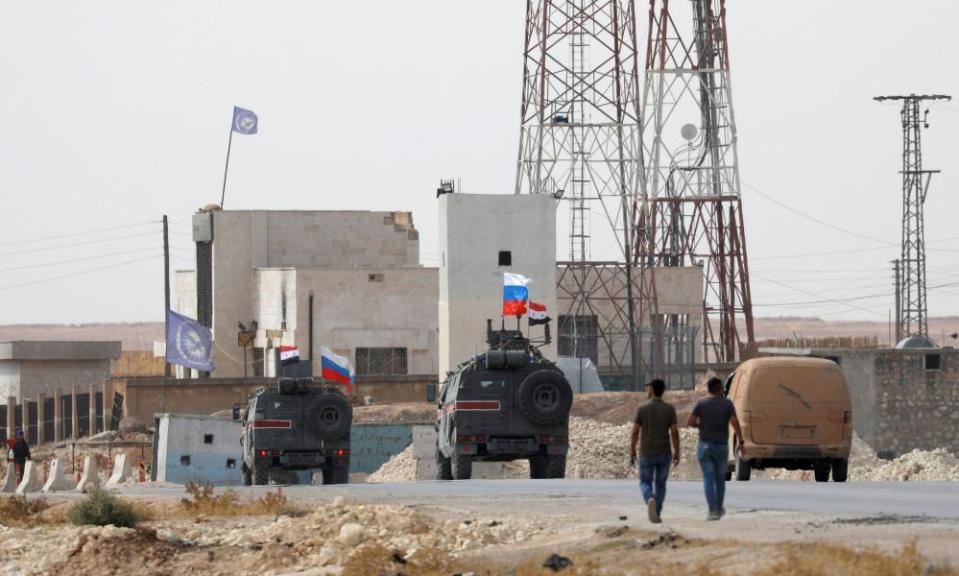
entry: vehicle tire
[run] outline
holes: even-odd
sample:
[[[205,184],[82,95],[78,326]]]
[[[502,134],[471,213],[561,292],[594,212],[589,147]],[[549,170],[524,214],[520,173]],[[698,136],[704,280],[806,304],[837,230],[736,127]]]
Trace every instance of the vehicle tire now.
[[[345,397],[337,393],[327,393],[315,397],[307,406],[306,413],[311,415],[308,421],[311,430],[316,437],[327,438],[336,438],[348,433],[351,427],[352,413],[351,406]]]
[[[546,478],[555,479],[561,479],[565,478],[566,466],[566,455],[554,455],[546,457]]]
[[[542,456],[534,456],[529,458],[529,467],[530,479],[543,479],[547,477],[547,468],[546,457]]]
[[[736,464],[735,468],[736,478],[737,481],[749,481],[751,476],[751,465],[749,461],[744,459],[737,454],[736,459]]]
[[[349,457],[339,459],[336,465],[332,468],[331,479],[331,484],[349,484]]]
[[[248,467],[244,463],[241,468],[242,476],[242,481],[244,486],[251,486],[253,483],[253,479],[252,474]]]
[[[333,470],[332,466],[326,466],[321,469],[322,485],[329,485],[333,483]]]
[[[269,484],[269,472],[268,468],[254,464],[252,472],[253,485],[265,485]]]
[[[832,478],[834,482],[846,482],[848,474],[848,460],[842,459],[832,461]]]
[[[451,463],[450,459],[443,456],[439,449],[437,447],[435,454],[435,459],[437,470],[437,480],[452,480],[453,478]]]
[[[562,373],[552,370],[542,369],[534,372],[525,378],[520,385],[518,391],[518,401],[521,411],[532,423],[545,425],[567,421],[573,398],[572,389]]]
[[[828,482],[830,473],[830,467],[818,465],[814,470],[814,477],[816,482]]]
[[[472,473],[472,458],[467,455],[463,455],[453,452],[450,459],[453,479],[458,480],[470,480]]]

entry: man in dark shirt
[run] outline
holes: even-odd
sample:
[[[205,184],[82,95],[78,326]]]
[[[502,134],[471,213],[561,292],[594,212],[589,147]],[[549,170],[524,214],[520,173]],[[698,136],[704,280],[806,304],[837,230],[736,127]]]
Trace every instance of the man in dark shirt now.
[[[705,494],[709,510],[708,520],[719,520],[724,514],[725,479],[728,468],[728,450],[729,430],[730,424],[735,432],[739,450],[743,451],[743,437],[733,403],[723,396],[723,388],[722,381],[714,377],[707,382],[709,396],[697,402],[688,422],[689,427],[699,428],[699,442],[697,448],[697,456],[702,470]]]
[[[17,471],[18,483],[22,480],[25,463],[31,458],[29,446],[25,439],[23,429],[17,429],[15,435],[16,440],[12,448],[16,471]]]
[[[639,469],[640,488],[647,507],[649,520],[654,523],[659,523],[666,492],[666,486],[671,460],[673,465],[679,464],[680,448],[677,418],[675,408],[661,399],[666,385],[661,379],[654,379],[647,387],[648,400],[638,407],[631,436],[630,455],[630,464],[635,465],[638,439],[640,448]],[[672,459],[670,455],[670,435],[672,439]]]

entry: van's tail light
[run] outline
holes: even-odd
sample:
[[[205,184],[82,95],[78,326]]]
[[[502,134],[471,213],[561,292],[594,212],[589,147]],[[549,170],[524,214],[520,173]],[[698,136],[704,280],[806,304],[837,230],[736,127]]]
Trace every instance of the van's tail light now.
[[[335,453],[336,456],[345,456],[349,454],[349,451],[341,448],[336,450]]]
[[[746,413],[747,421],[752,424],[753,423],[762,423],[767,421],[767,416],[764,412],[748,411]]]
[[[848,411],[844,411],[842,412],[833,412],[828,415],[828,420],[833,423],[849,423],[851,420],[851,413]]]
[[[457,442],[463,443],[468,442],[470,442],[472,437],[470,435],[460,434],[458,435],[457,436]]]
[[[261,457],[274,456],[279,456],[282,452],[278,450],[269,451],[271,450],[259,450],[257,454]]]

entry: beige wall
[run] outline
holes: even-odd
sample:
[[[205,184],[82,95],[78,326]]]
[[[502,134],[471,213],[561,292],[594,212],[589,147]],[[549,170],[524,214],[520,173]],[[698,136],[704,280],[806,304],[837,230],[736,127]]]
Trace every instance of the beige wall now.
[[[103,360],[20,360],[20,391],[21,397],[35,399],[38,393],[43,392],[49,397],[56,391],[69,393],[75,383],[79,393],[87,392],[89,384],[95,384],[100,386],[111,377],[111,359]]]
[[[440,197],[439,224],[441,263],[439,278],[439,377],[444,379],[446,371],[475,354],[485,350],[486,319],[492,319],[498,327],[502,309],[503,272],[519,273],[534,280],[530,288],[530,299],[546,305],[551,314],[556,308],[556,234],[555,201],[552,197],[536,195],[500,195],[448,194]],[[511,251],[512,266],[498,266],[499,251]],[[557,353],[555,343],[542,349],[547,357],[554,358]],[[515,328],[515,319],[507,319],[507,327]],[[534,335],[541,335],[540,328],[533,328]]]

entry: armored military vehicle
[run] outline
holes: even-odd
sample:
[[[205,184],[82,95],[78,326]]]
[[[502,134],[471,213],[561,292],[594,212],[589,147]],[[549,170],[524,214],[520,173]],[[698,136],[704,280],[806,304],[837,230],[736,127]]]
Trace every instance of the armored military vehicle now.
[[[442,480],[471,478],[473,461],[506,461],[528,458],[531,478],[563,478],[565,473],[569,426],[568,422],[572,399],[572,389],[562,372],[555,364],[542,356],[537,346],[520,331],[502,329],[495,331],[487,321],[487,351],[462,364],[447,377],[440,390],[436,427],[437,435],[436,450],[437,478]],[[550,342],[547,324],[545,343]]]
[[[245,485],[263,485],[270,481],[288,483],[296,477],[295,471],[321,469],[323,484],[343,484],[348,482],[350,455],[350,433],[352,421],[352,407],[344,394],[337,388],[314,385],[312,378],[280,378],[276,386],[263,387],[249,397],[246,407],[244,432],[241,439],[243,450],[242,474]]]

